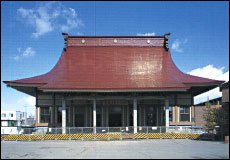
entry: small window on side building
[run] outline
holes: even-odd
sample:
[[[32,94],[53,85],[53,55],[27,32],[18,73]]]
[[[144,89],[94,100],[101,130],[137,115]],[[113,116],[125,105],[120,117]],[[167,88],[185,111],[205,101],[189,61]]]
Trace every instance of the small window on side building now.
[[[180,121],[190,121],[189,108],[189,106],[180,106]]]

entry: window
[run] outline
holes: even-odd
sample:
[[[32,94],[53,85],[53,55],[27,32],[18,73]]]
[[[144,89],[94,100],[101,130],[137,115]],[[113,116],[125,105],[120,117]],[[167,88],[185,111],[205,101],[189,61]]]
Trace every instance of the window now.
[[[9,127],[16,127],[17,125],[17,121],[9,121],[8,124]]]
[[[41,123],[49,123],[50,122],[50,118],[49,107],[41,107],[40,110],[41,119]]]
[[[7,116],[5,115],[7,114],[3,113],[2,112],[1,117],[5,118]]]
[[[1,121],[1,126],[4,127],[16,127],[17,125],[17,121]]]
[[[10,113],[10,117],[13,117],[13,115],[14,114]]]
[[[26,118],[26,114],[27,113],[23,112],[23,118]]]
[[[190,121],[189,108],[188,106],[180,106],[180,121]]]
[[[1,121],[1,127],[4,127],[8,126],[8,122],[6,121]]]

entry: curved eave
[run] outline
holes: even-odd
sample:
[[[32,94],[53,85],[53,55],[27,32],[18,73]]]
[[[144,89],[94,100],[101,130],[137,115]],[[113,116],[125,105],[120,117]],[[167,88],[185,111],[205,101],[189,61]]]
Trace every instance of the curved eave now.
[[[8,86],[6,87],[10,87],[24,93],[35,97],[36,95],[36,91],[38,87],[43,85],[46,83],[21,83],[9,81],[2,81]]]
[[[203,93],[213,89],[220,86],[223,81],[219,81],[215,83],[210,83],[194,84],[186,84],[190,86],[190,91],[192,92],[194,96],[196,96]]]
[[[37,87],[33,86],[21,86],[17,85],[19,86],[8,86],[6,87],[10,87],[24,93],[35,97],[36,95],[36,93]]]
[[[196,83],[198,82],[190,83],[192,82],[188,83],[183,83],[186,85],[191,87],[202,86],[211,86],[215,85],[218,86],[225,82],[226,81],[222,81],[216,80],[217,81],[209,82],[202,82]]]
[[[8,81],[2,81],[6,84],[7,84],[8,87],[16,86],[27,87],[38,87],[43,85],[47,83],[24,83],[20,82]]]

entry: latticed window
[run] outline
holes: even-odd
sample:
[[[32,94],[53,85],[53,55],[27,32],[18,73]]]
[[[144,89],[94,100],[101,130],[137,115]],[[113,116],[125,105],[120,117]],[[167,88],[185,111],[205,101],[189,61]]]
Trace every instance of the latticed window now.
[[[50,114],[49,107],[41,107],[40,110],[41,119],[41,123],[49,123],[50,121]]]
[[[8,124],[9,127],[13,127],[17,126],[17,121],[9,121]]]
[[[5,115],[7,114],[3,113],[2,112],[1,117],[5,118],[7,116]]]
[[[180,106],[180,121],[190,121],[189,108],[188,106]]]

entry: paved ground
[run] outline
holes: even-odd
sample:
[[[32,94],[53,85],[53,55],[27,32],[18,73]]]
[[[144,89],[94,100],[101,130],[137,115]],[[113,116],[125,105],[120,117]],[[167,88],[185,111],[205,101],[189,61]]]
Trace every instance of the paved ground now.
[[[1,158],[20,159],[39,159],[44,158],[49,159],[53,158],[58,159],[84,159],[86,158],[91,159],[118,159],[122,158],[127,159],[161,159],[165,158],[172,159],[198,159],[202,158],[209,159],[229,159],[229,144],[225,144],[222,142],[205,141],[201,141],[185,139],[158,139],[154,140],[143,140],[103,141],[83,141],[79,140],[53,141],[10,141],[1,141]]]

